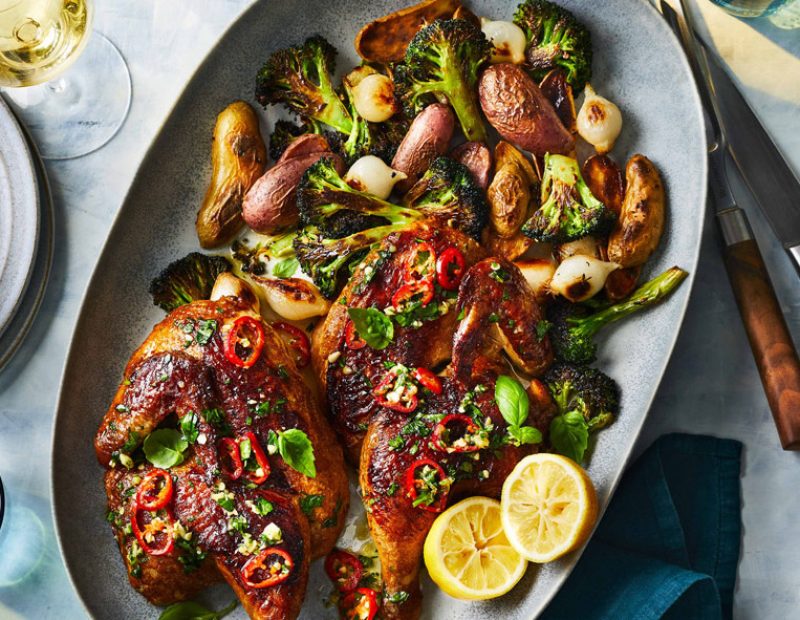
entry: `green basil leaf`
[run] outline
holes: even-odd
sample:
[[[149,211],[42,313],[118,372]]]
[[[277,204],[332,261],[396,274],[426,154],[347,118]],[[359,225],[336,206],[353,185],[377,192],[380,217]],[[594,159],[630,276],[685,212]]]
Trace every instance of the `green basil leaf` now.
[[[188,442],[178,430],[164,428],[153,431],[144,441],[143,448],[146,457],[148,461],[158,468],[167,469],[182,462],[184,458],[183,452],[188,448]]]
[[[284,279],[292,277],[296,273],[300,266],[298,259],[294,257],[290,257],[282,260],[274,265],[272,272],[274,276]]]
[[[549,436],[550,442],[555,450],[579,463],[583,460],[588,444],[589,431],[587,422],[581,413],[576,411],[571,411],[553,418],[550,427]]]
[[[181,432],[188,443],[191,444],[195,443],[199,434],[198,423],[198,418],[197,414],[193,412],[189,412],[180,419],[180,426]]]
[[[529,399],[525,390],[519,382],[511,376],[502,375],[497,378],[495,389],[495,399],[499,409],[503,417],[509,425],[518,427],[522,426],[528,416],[529,410]]]
[[[394,327],[391,319],[381,311],[375,308],[348,308],[348,313],[355,326],[358,335],[366,341],[369,346],[378,350],[386,348],[393,338],[394,334]]]
[[[520,427],[512,426],[507,430],[514,441],[515,445],[534,444],[541,443],[542,439],[541,432],[536,428],[529,426],[524,426]]]
[[[307,476],[313,478],[316,476],[315,460],[313,447],[305,432],[299,429],[289,429],[289,430],[278,433],[277,444],[278,451],[284,460],[290,467]]]
[[[230,604],[218,612],[211,610],[196,602],[189,601],[187,602],[175,603],[167,607],[159,617],[159,620],[220,620],[234,610],[237,606],[238,602],[234,601]]]

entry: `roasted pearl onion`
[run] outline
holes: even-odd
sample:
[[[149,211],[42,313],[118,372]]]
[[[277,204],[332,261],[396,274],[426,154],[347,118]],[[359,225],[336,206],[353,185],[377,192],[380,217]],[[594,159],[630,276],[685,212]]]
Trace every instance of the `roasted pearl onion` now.
[[[588,256],[574,255],[561,262],[555,272],[550,282],[550,291],[559,294],[573,302],[582,302],[592,297],[602,289],[609,273],[621,267],[617,263],[607,262]]]
[[[523,30],[514,23],[506,21],[491,21],[483,19],[481,28],[485,36],[493,46],[491,63],[499,63],[510,62],[516,64],[522,64],[525,60],[526,37]]]
[[[395,170],[390,167],[378,157],[372,155],[368,155],[358,159],[350,168],[343,179],[359,191],[364,191],[382,199],[387,199],[396,183],[407,178],[405,173]]]
[[[580,136],[601,154],[609,152],[612,148],[622,129],[622,114],[618,107],[607,99],[598,95],[587,82],[585,89],[585,98],[576,120],[577,130]]]

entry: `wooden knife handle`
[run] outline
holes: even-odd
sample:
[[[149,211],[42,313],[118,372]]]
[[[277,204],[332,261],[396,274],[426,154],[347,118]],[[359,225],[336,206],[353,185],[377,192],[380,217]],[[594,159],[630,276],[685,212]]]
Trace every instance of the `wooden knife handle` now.
[[[750,233],[749,238],[739,240],[726,238],[725,263],[738,306],[783,448],[787,450],[800,450],[800,361],[757,244]],[[743,212],[737,209],[737,216],[741,218],[749,231]]]

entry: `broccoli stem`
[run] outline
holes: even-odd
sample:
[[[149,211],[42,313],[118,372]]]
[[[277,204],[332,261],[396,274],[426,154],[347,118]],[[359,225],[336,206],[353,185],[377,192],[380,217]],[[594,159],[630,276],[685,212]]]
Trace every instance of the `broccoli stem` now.
[[[293,255],[294,253],[293,242],[297,235],[297,231],[294,231],[280,236],[269,245],[269,253],[276,258],[285,258]]]
[[[656,304],[670,294],[687,277],[688,273],[676,266],[669,269],[655,278],[644,284],[631,294],[627,299],[606,308],[587,317],[581,318],[571,317],[566,319],[571,331],[579,330],[583,336],[591,337],[607,324],[621,319],[631,314]]]
[[[467,141],[487,142],[487,137],[475,97],[466,81],[449,78],[446,82],[446,92],[451,94],[448,99],[458,118]]]

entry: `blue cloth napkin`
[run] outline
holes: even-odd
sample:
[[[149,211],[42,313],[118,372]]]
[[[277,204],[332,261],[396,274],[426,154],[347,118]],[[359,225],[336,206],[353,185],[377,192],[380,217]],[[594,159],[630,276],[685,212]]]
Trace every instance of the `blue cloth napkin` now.
[[[740,459],[742,444],[736,441],[703,436],[671,434],[661,437],[627,470],[614,497],[595,534],[571,576],[540,618],[544,620],[718,620],[731,617],[733,592],[740,545]]]

